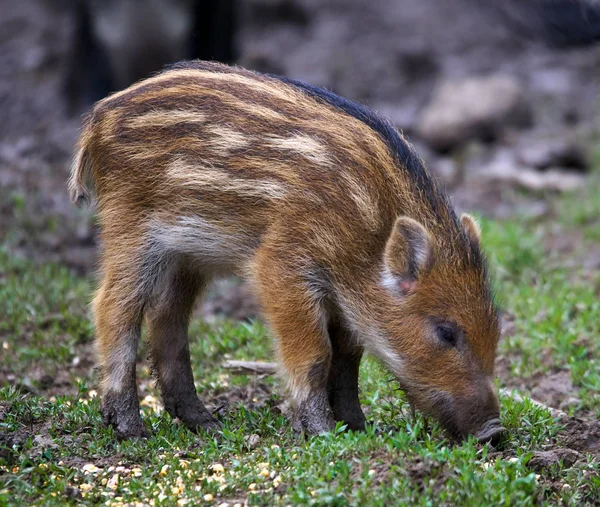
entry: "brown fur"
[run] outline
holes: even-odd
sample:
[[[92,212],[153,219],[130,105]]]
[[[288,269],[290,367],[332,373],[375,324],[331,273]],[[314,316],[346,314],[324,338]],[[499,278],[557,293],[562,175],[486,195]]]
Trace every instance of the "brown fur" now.
[[[103,281],[93,304],[101,359],[106,375],[103,392],[112,394],[133,389],[128,373],[133,363],[144,313],[158,331],[151,333],[153,357],[163,381],[175,367],[190,375],[186,330],[190,307],[200,286],[220,273],[237,273],[251,281],[277,339],[278,349],[297,406],[310,406],[317,414],[302,426],[313,433],[328,429],[343,410],[330,392],[354,393],[355,377],[344,368],[339,350],[352,350],[358,361],[364,348],[377,355],[392,370],[416,406],[439,418],[453,432],[461,435],[476,432],[483,422],[498,415],[497,398],[490,385],[498,336],[498,324],[479,247],[479,228],[469,216],[458,220],[445,197],[421,166],[415,175],[398,161],[385,138],[367,123],[276,78],[217,64],[199,62],[152,77],[97,103],[84,123],[70,183],[74,201],[90,199],[86,184],[92,183],[97,197],[103,244]],[[441,342],[436,334],[437,322],[450,322],[462,334],[455,348]],[[183,395],[170,384],[170,402],[172,406],[191,398],[188,384]],[[171,411],[193,427],[207,418],[199,407],[200,416],[180,415],[174,407]],[[353,424],[361,427],[363,419],[356,412],[355,394],[344,394],[350,401]],[[346,343],[333,346],[329,331],[333,325]],[[173,320],[172,339],[155,317]],[[322,408],[327,395],[334,410]],[[336,372],[348,382],[331,378]]]

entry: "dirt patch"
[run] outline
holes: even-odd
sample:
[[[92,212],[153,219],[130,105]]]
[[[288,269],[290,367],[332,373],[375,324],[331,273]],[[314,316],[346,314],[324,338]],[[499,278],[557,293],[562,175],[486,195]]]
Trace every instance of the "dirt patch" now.
[[[97,468],[107,468],[113,466],[121,466],[126,462],[121,454],[117,453],[110,456],[99,456],[95,455],[89,458],[77,457],[71,457],[63,458],[62,460],[65,466],[71,468],[80,469],[87,464],[93,463]],[[137,463],[128,465],[132,467],[139,465]]]
[[[590,473],[587,469],[587,464],[591,457],[597,463],[600,459],[600,421],[588,421],[577,418],[564,418],[565,427],[557,435],[556,443],[543,450],[534,451],[528,464],[529,468],[538,473],[537,478],[539,489],[538,502],[543,503],[559,499],[561,491],[570,486],[557,479],[552,470],[560,466],[567,468],[579,468],[581,473],[584,477]],[[590,485],[586,484],[577,491],[584,497],[588,497]],[[510,456],[502,456],[506,459]]]
[[[558,440],[561,446],[570,449],[584,453],[594,454],[600,460],[600,421],[588,420],[573,417],[565,420],[565,426],[558,435]]]
[[[566,408],[565,403],[568,399],[570,404],[574,402],[572,394],[575,390],[571,380],[571,372],[562,370],[554,373],[545,374],[531,380],[532,387],[531,394],[533,398],[549,406],[557,408]]]
[[[534,470],[541,471],[557,464],[561,463],[567,467],[572,466],[582,455],[578,452],[571,449],[555,449],[557,450],[543,451],[535,451],[532,457],[528,463],[528,466]]]
[[[444,463],[433,461],[425,461],[415,456],[401,456],[397,453],[378,449],[369,455],[369,462],[366,466],[359,462],[353,469],[351,475],[354,480],[359,480],[367,473],[374,488],[387,484],[392,469],[400,470],[422,493],[428,487],[432,489],[433,494],[437,496],[443,489],[447,480],[451,474]]]
[[[27,450],[27,456],[34,461],[43,456],[48,457],[60,448],[68,447],[79,450],[86,448],[82,444],[86,435],[91,432],[93,428],[85,427],[80,428],[77,435],[65,434],[56,436],[56,430],[53,426],[51,421],[47,420],[33,424],[27,424],[12,432],[0,433],[0,460],[6,464],[11,465],[18,460],[18,455],[23,451],[23,447],[31,440],[32,444]],[[92,459],[97,463],[97,457],[91,458],[72,457],[64,460],[78,464],[87,463]],[[118,462],[117,455],[99,459],[111,464]],[[56,442],[60,437],[60,444]]]
[[[564,426],[557,434],[553,443],[533,452],[532,459],[527,463],[532,470],[540,471],[561,463],[568,468],[580,462],[585,462],[590,456],[596,459],[600,459],[600,421],[587,420],[575,417],[562,416],[561,422]],[[509,459],[514,456],[514,450],[493,452],[488,454],[488,460],[498,457]]]
[[[367,472],[374,486],[378,486],[385,483],[388,479],[390,468],[394,466],[400,466],[400,459],[398,455],[380,450],[376,450],[370,457],[370,461],[368,465],[368,470]],[[354,480],[359,480],[365,472],[365,466],[361,463],[357,463],[355,467],[352,470],[351,475]]]
[[[230,410],[235,409],[235,406],[241,404],[248,410],[258,410],[268,406],[272,410],[280,413],[285,410],[287,411],[287,407],[283,406],[279,395],[273,391],[271,387],[261,381],[260,377],[256,377],[252,382],[245,386],[234,387],[223,392],[210,397],[210,405],[208,408],[215,414],[225,417]]]
[[[13,432],[0,432],[0,461],[2,461],[8,465],[12,465],[16,460],[19,451],[28,440],[33,437],[35,443],[35,435],[41,435],[41,431],[45,429],[46,433],[45,437],[47,438],[47,430],[49,426],[46,424],[39,424],[27,427],[23,427]],[[41,454],[41,451],[36,454]]]
[[[47,460],[60,449],[60,459],[67,468],[81,469],[84,465],[92,463],[97,467],[104,468],[123,464],[123,455],[117,452],[108,456],[88,455],[86,450],[89,439],[93,438],[94,427],[81,425],[75,433],[61,431],[60,426],[55,419],[35,418],[33,414],[26,414],[19,414],[20,427],[13,432],[0,432],[0,463],[10,467],[19,461],[19,456],[23,454],[25,446],[31,441],[31,446],[26,449],[26,455],[33,461],[38,461],[42,456]],[[0,403],[0,422],[4,420],[9,413],[17,409],[16,403]],[[72,456],[65,456],[65,449]]]
[[[448,479],[451,475],[445,464],[432,461],[417,461],[409,463],[406,469],[409,476],[414,484],[418,486],[420,490],[424,490],[427,485],[431,487],[435,496],[437,497],[439,493],[443,490]]]
[[[81,379],[93,379],[96,362],[95,346],[92,342],[74,344],[75,355],[69,364],[56,365],[47,369],[35,361],[30,361],[25,370],[17,374],[10,369],[8,365],[0,368],[0,385],[12,385],[22,392],[46,397],[76,395],[78,391],[77,381]]]
[[[543,350],[540,354],[541,363],[548,367],[549,371],[528,377],[513,374],[512,367],[513,362],[520,362],[519,351],[505,351],[496,358],[495,373],[504,388],[530,393],[531,398],[551,408],[566,411],[571,407],[579,404],[580,400],[577,396],[577,387],[573,385],[570,370],[558,369],[551,350]],[[506,311],[500,316],[501,336],[504,338],[516,335],[515,317]],[[547,317],[546,312],[541,312],[533,319],[542,320]],[[577,341],[584,345],[585,339],[581,338]],[[578,311],[576,307],[573,311]]]

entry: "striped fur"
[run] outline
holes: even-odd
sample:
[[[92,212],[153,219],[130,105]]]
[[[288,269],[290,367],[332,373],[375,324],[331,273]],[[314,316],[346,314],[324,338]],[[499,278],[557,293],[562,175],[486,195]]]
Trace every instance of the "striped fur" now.
[[[406,139],[387,121],[365,107],[304,83],[213,63],[184,62],[99,102],[85,119],[69,186],[74,202],[89,200],[91,187],[96,192],[105,248],[103,259],[104,281],[94,303],[101,360],[107,372],[106,392],[123,385],[110,371],[127,372],[129,366],[114,366],[110,359],[124,346],[122,336],[137,336],[141,315],[147,314],[161,273],[195,272],[205,282],[216,274],[235,272],[247,278],[253,286],[276,336],[281,362],[297,406],[319,398],[330,383],[329,399],[336,419],[343,404],[332,401],[331,387],[337,359],[351,361],[364,348],[379,356],[398,378],[415,405],[436,416],[453,432],[467,435],[497,410],[497,397],[488,389],[498,338],[498,325],[475,221],[468,216],[458,219],[448,201]],[[438,322],[448,322],[461,331],[461,345],[449,350],[435,337]],[[332,415],[323,414],[303,424],[311,431],[329,424]],[[335,323],[336,335],[348,336],[333,349],[327,331]],[[460,415],[463,406],[477,407],[475,415]],[[163,359],[159,350],[154,359],[159,365]],[[416,229],[397,226],[416,223]]]

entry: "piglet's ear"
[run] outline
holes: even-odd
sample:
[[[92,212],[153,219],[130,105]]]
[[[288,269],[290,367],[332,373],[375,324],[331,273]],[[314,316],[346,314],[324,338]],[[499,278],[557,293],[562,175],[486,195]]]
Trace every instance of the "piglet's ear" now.
[[[417,221],[405,216],[401,216],[396,221],[386,244],[384,259],[386,271],[386,285],[392,285],[406,295],[411,292],[420,275],[429,270],[433,264],[433,254],[430,236],[426,229]]]
[[[461,223],[470,240],[476,245],[480,245],[481,239],[481,230],[476,220],[469,214],[463,213],[460,218]]]

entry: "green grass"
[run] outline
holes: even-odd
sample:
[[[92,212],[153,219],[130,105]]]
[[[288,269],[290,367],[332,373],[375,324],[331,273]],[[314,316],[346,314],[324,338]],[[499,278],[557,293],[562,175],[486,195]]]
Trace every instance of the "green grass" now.
[[[600,200],[598,197],[600,194],[600,139],[591,154],[592,163],[595,168],[589,183],[583,192],[577,192],[567,196],[560,201],[559,206],[559,215],[561,222],[565,224],[569,227],[578,229],[583,231],[585,237],[596,242],[600,242],[600,229],[598,222],[600,219]]]
[[[52,403],[38,398],[26,398],[6,389],[3,393],[6,402],[13,406],[3,423],[7,431],[18,429],[27,417],[27,424],[49,422],[52,445],[31,454],[37,446],[31,440],[24,443],[18,458],[4,478],[4,499],[16,498],[50,504],[64,498],[66,487],[78,488],[90,504],[110,499],[126,502],[155,499],[165,505],[173,505],[176,500],[210,504],[247,498],[252,505],[292,504],[371,505],[390,505],[402,502],[427,505],[435,498],[453,503],[530,504],[543,492],[534,472],[528,469],[529,450],[552,437],[555,428],[548,413],[530,406],[506,405],[513,435],[507,444],[517,450],[513,459],[499,459],[488,455],[488,449],[470,441],[452,448],[435,427],[426,432],[422,419],[410,420],[380,400],[392,395],[373,386],[382,375],[371,363],[366,369],[372,381],[367,385],[375,391],[364,400],[377,422],[364,434],[341,432],[305,441],[293,433],[284,417],[265,410],[247,411],[240,407],[230,413],[221,434],[217,437],[197,436],[176,426],[167,418],[148,410],[143,412],[155,435],[146,442],[115,443],[112,431],[101,426],[96,401],[87,404],[61,397]],[[556,470],[558,477],[568,476],[571,483],[585,485],[585,489],[562,491],[563,498],[580,499],[593,493],[588,469],[583,465],[575,470]],[[259,445],[251,450],[244,437],[251,434],[259,435]],[[83,467],[87,463],[99,463],[100,469],[90,473]],[[525,427],[519,422],[526,416],[532,426]]]
[[[221,433],[193,435],[160,411],[145,362],[140,368],[143,416],[153,435],[148,440],[117,442],[112,429],[102,427],[93,371],[76,364],[78,358],[89,357],[93,333],[87,313],[92,284],[55,265],[36,265],[0,248],[0,370],[7,383],[0,391],[0,505],[110,504],[191,505],[247,504],[252,505],[532,505],[540,503],[591,504],[600,498],[600,464],[585,456],[570,467],[561,462],[541,471],[528,466],[534,451],[557,446],[562,423],[534,404],[502,397],[502,420],[510,432],[498,449],[469,440],[457,446],[448,441],[438,425],[412,413],[390,376],[371,358],[361,366],[361,397],[370,425],[365,433],[338,431],[326,436],[306,440],[294,434],[286,417],[276,408],[282,400],[277,379],[258,380],[249,376],[230,376],[220,365],[225,358],[268,360],[272,358],[269,335],[260,323],[246,324],[194,321],[191,327],[193,365],[198,387],[208,402],[233,393],[249,393],[250,402],[233,404],[226,412]],[[561,371],[569,374],[577,403],[569,406],[571,414],[600,416],[600,277],[564,267],[544,250],[544,238],[552,224],[514,220],[501,223],[483,221],[484,240],[495,279],[499,303],[514,319],[515,331],[500,343],[500,355],[509,359],[508,379],[518,380],[527,387],[540,377]],[[588,242],[600,238],[597,208],[583,205],[574,213],[577,198],[563,198],[558,222],[566,228],[583,228]],[[42,372],[55,378],[67,371],[72,388],[50,394],[44,390]]]
[[[50,264],[37,265],[9,255],[6,251],[0,248],[0,336],[3,345],[1,369],[14,375],[18,378],[27,370],[31,370],[34,363],[51,375],[55,375],[57,371],[75,358],[75,345],[91,341],[93,337],[93,329],[85,314],[89,295],[89,283],[72,276],[66,268]]]
[[[497,296],[502,306],[508,310],[515,320],[515,333],[502,341],[499,348],[500,353],[510,357],[511,374],[522,380],[562,370],[568,370],[575,390],[573,394],[581,401],[572,408],[593,411],[596,417],[600,417],[600,300],[600,276],[580,277],[578,272],[561,268],[545,268],[547,259],[536,236],[541,231],[523,224],[484,222],[484,235],[497,286]]]

